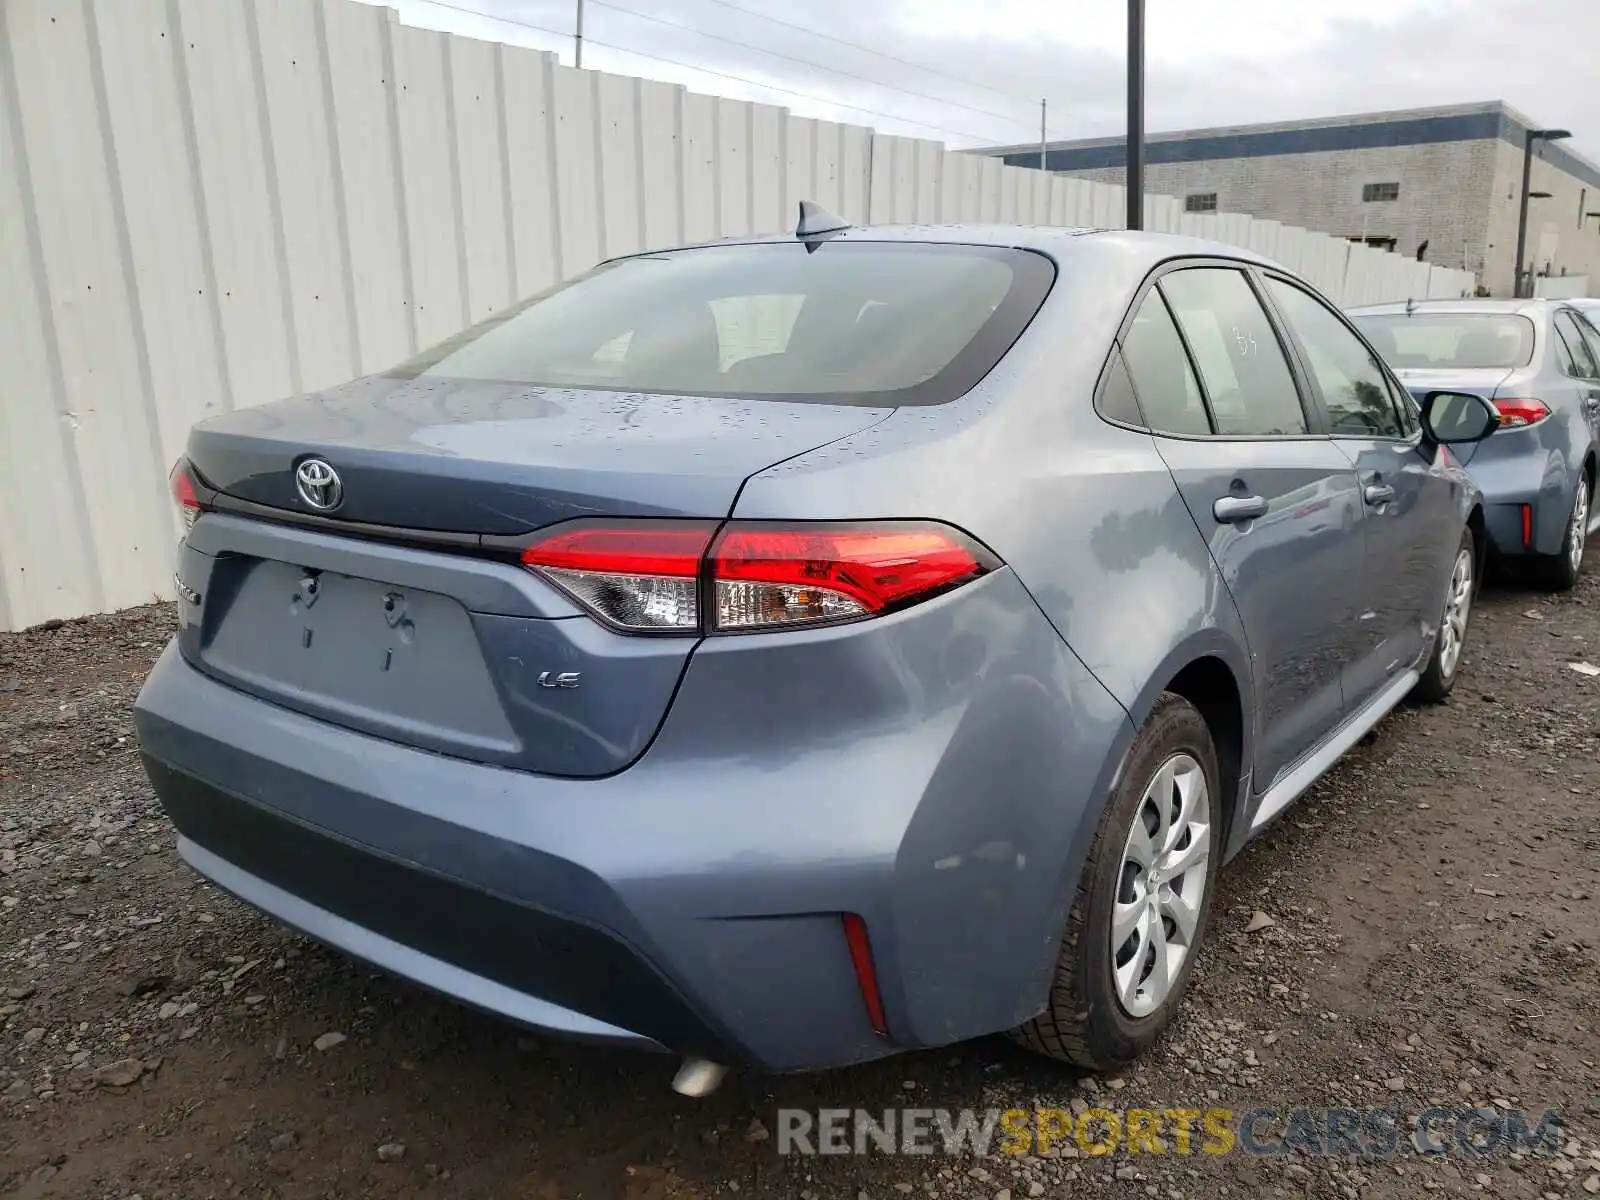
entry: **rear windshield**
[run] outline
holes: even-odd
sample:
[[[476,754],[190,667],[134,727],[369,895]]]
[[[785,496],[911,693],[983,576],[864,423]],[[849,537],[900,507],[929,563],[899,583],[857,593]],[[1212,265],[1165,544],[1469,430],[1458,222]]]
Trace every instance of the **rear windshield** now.
[[[1032,318],[1054,278],[1054,267],[1041,255],[1009,248],[918,243],[855,243],[832,241],[704,247],[645,255],[601,266],[450,339],[392,372],[403,376],[487,380],[533,385],[889,406],[943,403],[968,391],[995,365]]]
[[[1353,320],[1376,349],[1394,369],[1509,369],[1527,365],[1532,358],[1534,327],[1530,320],[1518,314],[1472,313],[1354,315]]]

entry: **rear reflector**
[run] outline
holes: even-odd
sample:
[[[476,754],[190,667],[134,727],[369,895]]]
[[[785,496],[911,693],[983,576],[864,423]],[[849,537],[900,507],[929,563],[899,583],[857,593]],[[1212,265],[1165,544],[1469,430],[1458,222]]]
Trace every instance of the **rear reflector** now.
[[[549,579],[585,608],[608,623],[632,632],[697,632],[699,628],[699,570],[715,527],[712,523],[676,525],[660,522],[641,522],[636,524],[570,526],[525,550],[520,557],[523,564]]]
[[[1521,507],[1521,516],[1522,538],[1524,548],[1531,548],[1533,541],[1532,510],[1531,504],[1523,503]]]
[[[886,1036],[888,1032],[886,1018],[874,965],[870,942],[864,919],[855,913],[844,913],[842,919],[851,958],[869,1020],[875,1032]]]
[[[179,458],[169,473],[169,485],[174,501],[177,505],[186,530],[191,529],[201,512],[202,508],[186,458]]]
[[[1500,415],[1500,428],[1517,428],[1535,425],[1550,416],[1550,408],[1539,399],[1525,398],[1500,398],[1492,402]]]
[[[521,563],[545,577],[602,620],[624,631],[666,633],[752,632],[867,618],[912,604],[976,578],[1000,565],[989,552],[954,529],[930,522],[834,523],[728,523],[712,545],[713,522],[634,521],[609,523],[590,522],[562,527],[522,552]],[[711,613],[701,613],[700,596],[715,600]]]

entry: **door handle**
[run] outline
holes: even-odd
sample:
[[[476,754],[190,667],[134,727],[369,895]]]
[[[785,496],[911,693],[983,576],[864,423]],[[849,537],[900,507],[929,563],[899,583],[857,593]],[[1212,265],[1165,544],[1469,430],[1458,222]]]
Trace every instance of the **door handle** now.
[[[1392,486],[1377,484],[1369,484],[1364,489],[1364,499],[1367,505],[1377,507],[1390,502],[1395,498],[1395,490]]]
[[[1239,496],[1231,495],[1216,499],[1213,509],[1214,518],[1220,523],[1229,524],[1242,523],[1265,516],[1268,511],[1268,501],[1263,497],[1256,495]]]

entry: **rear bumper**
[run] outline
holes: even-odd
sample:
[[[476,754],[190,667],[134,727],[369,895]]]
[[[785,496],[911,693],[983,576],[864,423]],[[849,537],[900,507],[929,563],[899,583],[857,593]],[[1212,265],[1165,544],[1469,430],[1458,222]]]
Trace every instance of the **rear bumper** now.
[[[179,832],[183,858],[227,891],[324,942],[478,1008],[563,1035],[670,1050],[783,1071],[837,1065],[1010,1028],[1042,1007],[1065,915],[1099,807],[1132,732],[1124,713],[1066,648],[1011,573],[1004,571],[916,609],[866,625],[761,638],[715,638],[697,650],[654,746],[629,770],[601,779],[565,780],[448,758],[341,728],[239,692],[197,671],[169,646],[142,690],[135,716],[152,783]],[[842,933],[841,911],[865,917],[890,1028],[887,1038],[872,1031]]]
[[[222,790],[146,756],[145,766],[180,836],[178,852],[195,870],[242,900],[329,945],[460,1000],[529,1025],[600,1041],[657,1046],[655,1039],[633,1030],[647,1028],[676,1046],[714,1058],[726,1058],[732,1047],[723,1035],[705,1026],[666,982],[628,946],[598,930],[379,853]],[[618,1025],[577,1011],[603,1013]]]
[[[1483,495],[1487,536],[1495,555],[1505,558],[1557,554],[1561,549],[1571,511],[1577,470],[1562,454],[1554,453],[1539,440],[1540,427],[1526,430],[1502,432],[1492,436],[1505,441],[1485,443],[1473,456],[1467,469]],[[1525,539],[1524,508],[1529,512]]]

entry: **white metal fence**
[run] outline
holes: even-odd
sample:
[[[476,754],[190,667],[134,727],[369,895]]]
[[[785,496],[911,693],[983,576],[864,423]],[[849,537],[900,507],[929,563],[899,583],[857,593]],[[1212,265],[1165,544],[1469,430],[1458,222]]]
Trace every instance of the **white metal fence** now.
[[[193,421],[388,366],[464,325],[607,256],[689,240],[790,227],[799,198],[812,198],[855,222],[972,220],[1108,226],[1122,223],[1123,191],[948,151],[938,142],[876,135],[871,129],[802,118],[776,107],[693,94],[673,85],[563,67],[547,54],[401,26],[389,10],[338,0],[0,0],[0,630],[166,597],[176,531],[164,479]],[[1472,277],[1238,214],[1187,215],[1173,197],[1150,197],[1147,227],[1203,234],[1265,253],[1301,271],[1341,303],[1460,294]]]

